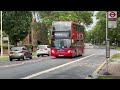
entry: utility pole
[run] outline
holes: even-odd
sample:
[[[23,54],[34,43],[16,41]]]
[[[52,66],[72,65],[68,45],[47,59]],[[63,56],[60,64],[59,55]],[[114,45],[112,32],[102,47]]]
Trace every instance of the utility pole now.
[[[2,33],[2,10],[1,12],[1,56],[3,56],[3,47],[2,36],[3,38]]]
[[[115,50],[117,45],[116,39],[115,37]]]
[[[36,19],[35,16],[35,11],[32,11],[32,24],[34,24]],[[33,26],[31,31],[32,41],[32,45],[34,45],[34,36],[33,38],[34,31],[33,33],[34,29]]]

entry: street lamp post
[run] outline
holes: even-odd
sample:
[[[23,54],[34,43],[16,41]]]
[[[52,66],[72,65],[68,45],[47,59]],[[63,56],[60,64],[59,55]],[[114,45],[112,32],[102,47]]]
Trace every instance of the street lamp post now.
[[[3,38],[2,33],[2,10],[1,13],[1,56],[3,56],[3,47],[2,42],[3,44],[2,40],[2,36]]]

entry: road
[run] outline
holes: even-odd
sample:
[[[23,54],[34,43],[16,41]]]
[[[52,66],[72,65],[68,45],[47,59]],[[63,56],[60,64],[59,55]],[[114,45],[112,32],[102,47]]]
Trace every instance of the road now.
[[[101,63],[105,60],[106,60],[105,53],[106,55],[105,48],[95,48],[91,46],[91,48],[85,48],[85,52],[83,56],[74,58],[55,58],[50,56],[38,57],[33,57],[33,59],[32,60],[18,61],[15,60],[11,62],[9,60],[7,61],[1,61],[0,64],[0,79],[85,79],[87,76],[92,74]],[[117,52],[116,50],[111,49],[111,55]]]

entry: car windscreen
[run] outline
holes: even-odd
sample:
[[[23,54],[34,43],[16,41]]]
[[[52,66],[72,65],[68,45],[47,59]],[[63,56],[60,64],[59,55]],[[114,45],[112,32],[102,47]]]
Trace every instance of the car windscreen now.
[[[41,45],[39,45],[38,48],[42,49],[47,48],[47,46]]]
[[[23,48],[21,47],[14,47],[10,49],[13,51],[19,51]]]

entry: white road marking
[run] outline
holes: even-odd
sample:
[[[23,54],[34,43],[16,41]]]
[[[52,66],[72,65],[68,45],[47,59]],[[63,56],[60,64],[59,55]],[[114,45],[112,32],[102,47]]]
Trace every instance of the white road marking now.
[[[42,74],[47,73],[51,71],[54,71],[55,70],[63,67],[71,64],[82,60],[84,59],[92,56],[96,54],[92,54],[92,55],[87,56],[76,60],[74,61],[69,62],[58,66],[56,67],[54,67],[50,69],[39,72],[25,77],[23,78],[20,79],[29,79],[37,76]]]

